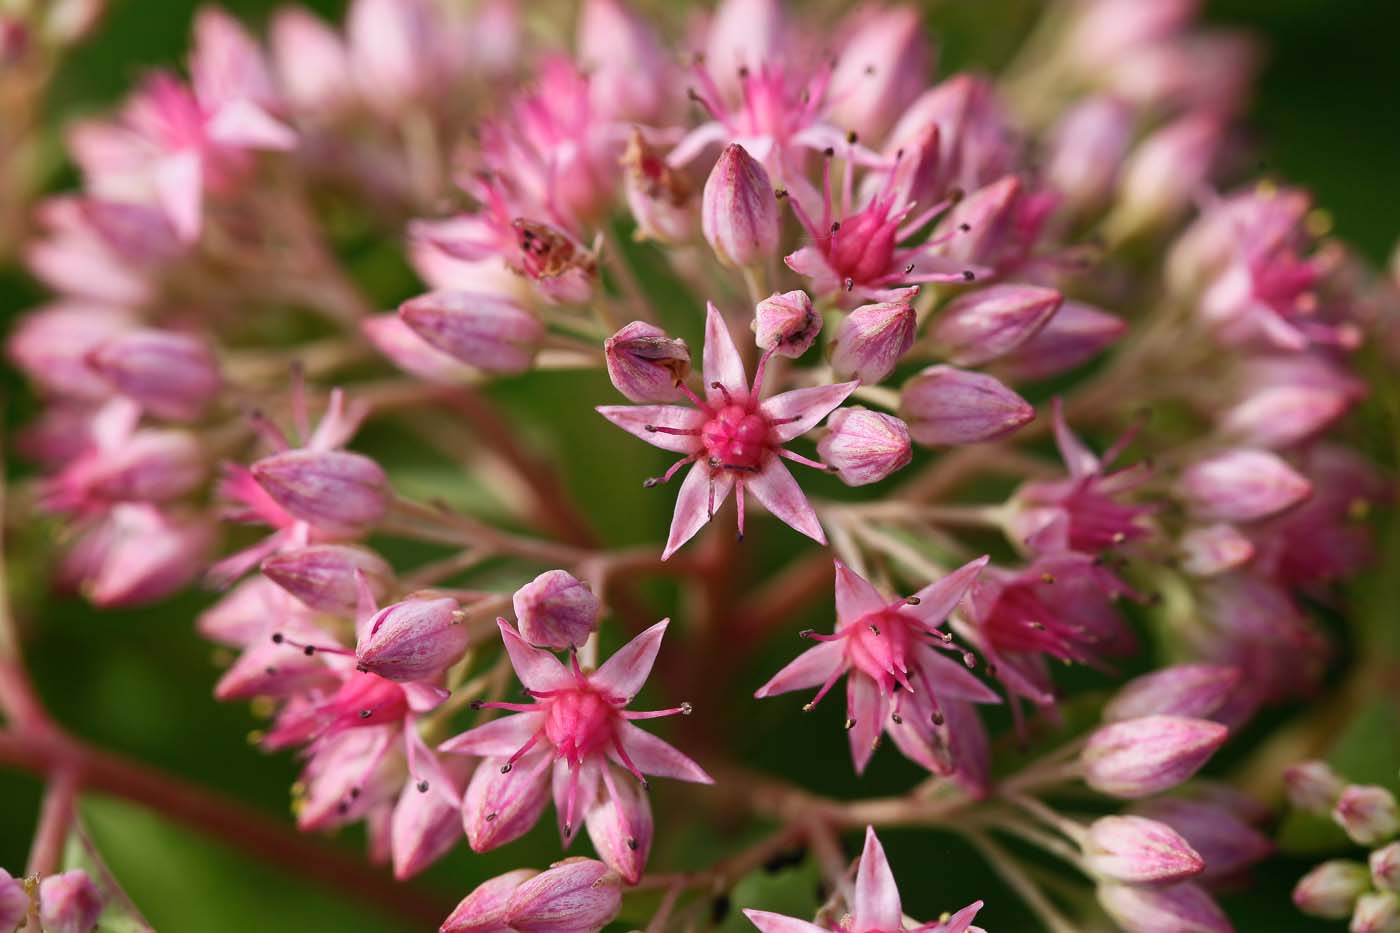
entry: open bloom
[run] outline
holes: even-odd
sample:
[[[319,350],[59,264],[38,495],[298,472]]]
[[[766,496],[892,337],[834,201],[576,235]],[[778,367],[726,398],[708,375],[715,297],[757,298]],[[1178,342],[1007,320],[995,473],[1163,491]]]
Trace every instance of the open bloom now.
[[[997,695],[965,670],[962,663],[944,658],[935,648],[950,649],[951,637],[939,629],[988,561],[983,556],[906,598],[889,601],[865,580],[838,561],[836,565],[836,626],[833,635],[802,634],[820,643],[798,657],[755,693],[760,698],[809,687],[820,687],[817,695],[803,710],[813,709],[843,674],[847,674],[847,725],[856,771],[862,772],[886,731],[907,757],[937,773],[949,774],[959,765],[959,738],[944,711],[944,706],[998,702]]]
[[[684,465],[694,464],[681,486],[668,540],[662,556],[665,560],[708,522],[733,489],[737,491],[739,535],[743,536],[746,492],[755,495],[773,514],[798,531],[825,545],[825,536],[814,511],[781,458],[821,469],[829,467],[783,448],[786,443],[811,429],[846,399],[858,384],[851,382],[792,390],[765,400],[761,398],[764,370],[776,348],[767,349],[759,361],[752,390],[748,384],[743,362],[720,312],[709,304],[702,368],[706,395],[702,398],[680,384],[695,406],[600,406],[597,411],[619,427],[657,447],[686,455],[657,480],[647,480],[647,486],[670,480]]]
[[[625,709],[647,679],[669,620],[662,620],[632,640],[595,671],[584,672],[571,652],[569,668],[547,651],[530,646],[503,618],[498,620],[507,654],[532,703],[483,703],[477,707],[507,710],[518,714],[497,719],[459,735],[438,747],[441,752],[484,756],[464,796],[463,815],[469,841],[475,851],[486,851],[520,836],[538,821],[551,786],[562,837],[567,846],[585,815],[595,847],[626,879],[637,880],[651,834],[651,813],[644,796],[619,783],[618,765],[647,788],[645,773],[710,784],[712,779],[687,756],[633,724],[635,720],[690,713],[689,704],[662,711],[630,711]],[[620,846],[608,845],[614,835],[624,843]]]
[[[864,847],[858,866],[850,911],[833,929],[839,933],[981,933],[980,928],[970,925],[984,902],[976,901],[946,919],[906,927],[898,889],[883,848],[871,827],[867,827]],[[808,922],[766,911],[747,909],[743,912],[762,933],[827,933],[824,928]]]

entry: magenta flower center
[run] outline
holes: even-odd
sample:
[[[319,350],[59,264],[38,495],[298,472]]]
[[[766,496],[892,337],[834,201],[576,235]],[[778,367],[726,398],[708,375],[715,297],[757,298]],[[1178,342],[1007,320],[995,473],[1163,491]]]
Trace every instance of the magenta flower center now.
[[[850,278],[857,282],[873,281],[888,272],[893,258],[898,225],[898,220],[887,215],[885,204],[879,203],[847,219],[832,230],[827,248],[830,263],[842,278]]]
[[[889,693],[894,683],[906,683],[909,663],[907,656],[915,635],[908,620],[895,611],[886,609],[864,616],[855,623],[847,639],[847,655],[852,665],[880,685],[882,692]]]
[[[715,414],[701,429],[701,438],[711,463],[722,468],[756,471],[770,444],[770,424],[764,416],[739,404],[728,404],[718,410]]]
[[[578,762],[611,742],[613,738],[614,708],[607,698],[591,687],[565,690],[547,700],[544,727],[545,736],[554,745],[559,756],[571,761]]]

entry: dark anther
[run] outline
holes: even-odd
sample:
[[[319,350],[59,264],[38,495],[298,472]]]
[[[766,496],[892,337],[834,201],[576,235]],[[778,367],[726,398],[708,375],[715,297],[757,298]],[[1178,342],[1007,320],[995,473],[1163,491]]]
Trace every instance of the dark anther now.
[[[841,225],[839,221],[831,224],[830,230],[832,234],[837,233],[840,229]]]
[[[682,702],[679,707],[681,714],[688,716],[693,713],[693,707],[691,703],[687,701],[688,702]]]
[[[855,284],[853,278],[847,277],[844,282],[845,289],[849,292],[853,290]]]
[[[905,602],[909,605],[916,606],[921,604],[921,599],[916,596],[911,596],[906,598]]]
[[[483,708],[484,701],[478,699],[476,700],[472,700],[469,705],[472,710],[479,710]]]
[[[846,139],[848,144],[852,145],[856,144],[859,138],[857,133],[853,130],[847,133]]]
[[[631,837],[627,837],[626,843],[629,849],[635,851],[639,848],[638,842],[635,838]]]
[[[810,628],[804,629],[799,632],[799,637],[805,638],[809,638],[815,634],[815,630]]]
[[[934,711],[931,716],[931,720],[935,726],[942,726],[945,721],[943,714],[938,711]]]
[[[834,147],[828,147],[823,150],[823,155],[829,158],[834,157],[835,153]]]
[[[501,774],[507,774],[512,770],[513,766],[511,763],[507,762],[501,766],[500,771]]]
[[[961,223],[959,226],[959,230],[964,233],[967,233],[971,231],[971,225],[967,223]]]
[[[497,817],[497,813],[492,812],[487,814],[486,814],[484,818],[487,823],[494,822]],[[566,835],[568,828],[566,825]]]
[[[911,274],[915,268],[915,264],[911,262],[904,268],[904,274]]]
[[[722,894],[715,898],[711,906],[711,920],[712,924],[717,925],[722,924],[727,918],[730,912],[731,904],[730,898],[726,895]]]
[[[896,724],[902,724],[903,722],[902,716],[898,712],[892,713],[891,717],[892,721]]]
[[[653,488],[661,483],[661,478],[655,477],[645,479],[642,485],[647,489]]]
[[[363,709],[359,711],[359,717],[362,719],[369,719],[372,715],[373,711],[369,709]]]
[[[274,634],[270,637],[274,644],[282,644],[285,639],[282,633],[279,632]]]
[[[313,645],[307,645],[303,648],[305,656],[313,656],[316,650]]]
[[[417,790],[421,793],[426,793],[429,788],[429,783],[425,780],[420,780],[416,785]]]
[[[847,718],[844,722],[844,728],[849,731],[851,729],[855,727],[856,721],[854,718]]]
[[[976,277],[975,273],[971,270],[964,270],[962,274],[964,281],[970,282],[974,281]]]

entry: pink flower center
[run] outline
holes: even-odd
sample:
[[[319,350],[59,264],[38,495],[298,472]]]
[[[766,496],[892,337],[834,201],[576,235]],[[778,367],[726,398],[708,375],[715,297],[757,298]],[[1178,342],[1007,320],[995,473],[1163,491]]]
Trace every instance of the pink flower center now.
[[[739,404],[731,403],[719,409],[701,429],[701,438],[711,463],[721,468],[749,471],[756,471],[770,446],[770,423],[764,416]]]
[[[843,279],[848,277],[858,283],[874,281],[889,272],[893,260],[899,217],[889,215],[889,205],[881,200],[866,209],[845,220],[832,230],[827,246],[828,255],[831,265]]]
[[[547,739],[554,745],[558,756],[577,763],[591,753],[612,742],[615,710],[607,698],[592,688],[580,688],[562,691],[546,700],[547,709],[543,728]]]
[[[852,665],[876,681],[882,691],[888,693],[895,683],[906,684],[909,663],[907,655],[914,639],[909,621],[895,611],[886,609],[864,616],[855,623],[847,640],[847,655]]]

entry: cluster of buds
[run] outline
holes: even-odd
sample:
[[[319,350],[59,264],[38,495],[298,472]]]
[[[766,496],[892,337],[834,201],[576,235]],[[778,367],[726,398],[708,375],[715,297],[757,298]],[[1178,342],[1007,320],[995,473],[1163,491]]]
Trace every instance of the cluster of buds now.
[[[1284,776],[1289,801],[1297,810],[1334,821],[1353,844],[1370,850],[1365,861],[1339,858],[1323,862],[1299,880],[1293,891],[1293,902],[1303,912],[1320,918],[1340,920],[1350,918],[1350,929],[1356,933],[1380,933],[1400,929],[1400,807],[1393,792],[1383,786],[1352,784],[1322,761],[1312,760],[1289,766]]]
[[[0,868],[0,929],[9,933],[22,927],[44,933],[88,933],[95,928],[103,914],[108,898],[85,870],[77,869],[37,877],[17,878]]]
[[[352,0],[341,30],[296,7],[276,13],[265,42],[215,7],[198,13],[186,74],[151,74],[114,114],[78,121],[67,137],[82,187],[38,203],[24,261],[55,298],[21,318],[7,349],[44,403],[22,446],[41,468],[31,500],[64,527],[58,581],[104,607],[146,605],[201,582],[221,592],[195,625],[232,657],[213,693],[268,715],[255,744],[302,755],[293,808],[303,831],[365,823],[371,857],[407,880],[465,843],[477,854],[515,843],[553,806],[562,853],[584,829],[595,854],[485,880],[445,920],[443,931],[600,931],[639,885],[667,890],[648,929],[679,928],[755,858],[741,852],[712,870],[649,876],[655,832],[709,806],[786,820],[782,833],[816,852],[832,897],[811,922],[750,908],[745,915],[767,933],[909,930],[881,843],[869,828],[852,882],[835,832],[869,819],[749,772],[725,744],[728,697],[810,691],[809,713],[843,677],[852,767],[864,774],[885,737],[933,783],[867,812],[962,833],[1022,892],[1036,887],[994,837],[1008,834],[1075,867],[1111,920],[1129,931],[1230,930],[1214,892],[1269,854],[1258,805],[1196,774],[1261,709],[1316,688],[1331,655],[1307,607],[1370,559],[1367,509],[1388,499],[1389,480],[1342,440],[1341,421],[1368,391],[1353,358],[1378,325],[1377,280],[1337,241],[1304,191],[1270,184],[1216,189],[1255,57],[1247,39],[1198,27],[1192,0],[1072,0],[1046,15],[1024,61],[1005,77],[935,73],[931,34],[912,5],[862,4],[833,24],[795,16],[777,0],[727,0],[688,26],[684,61],[667,47],[678,18],[648,22],[621,0],[521,3]],[[1180,656],[1118,690],[1092,733],[1015,770],[988,729],[981,708],[1004,704],[1021,746],[1060,734],[1063,665],[1105,671],[1142,653],[1125,602]],[[1398,926],[1395,800],[1374,788],[1331,788],[1311,771],[1299,779],[1360,844],[1381,846],[1347,905],[1375,932]],[[581,436],[645,456],[599,418],[672,457],[645,489],[678,480],[666,541],[619,547],[648,501],[572,501],[593,480]],[[654,816],[649,775],[708,786],[711,773],[637,722],[700,711],[670,725],[730,789],[677,788],[684,806]],[[461,464],[446,489],[413,472],[373,421]],[[760,685],[739,680],[744,653],[795,635],[816,642]],[[401,252],[417,283],[347,266],[368,239]],[[803,550],[752,590],[735,550],[755,532],[764,554]],[[1351,865],[1300,885],[1299,903],[1335,915]],[[831,631],[783,629],[828,583],[835,576]],[[1064,816],[1048,801],[1068,787],[1097,794],[1098,819]],[[967,933],[981,901],[916,930]],[[1030,897],[1050,929],[1075,929],[1045,897]],[[635,585],[649,575],[674,577],[682,599],[666,588]],[[645,685],[659,709],[631,709]]]

